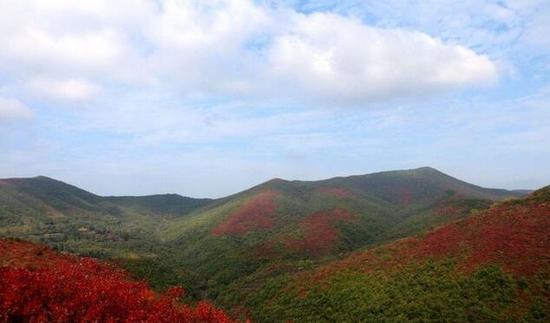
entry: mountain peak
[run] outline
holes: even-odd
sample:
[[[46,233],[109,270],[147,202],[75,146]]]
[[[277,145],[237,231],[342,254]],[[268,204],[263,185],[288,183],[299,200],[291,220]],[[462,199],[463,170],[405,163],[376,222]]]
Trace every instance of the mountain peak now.
[[[422,166],[424,167],[420,167],[412,170],[415,170],[413,171],[427,172],[431,172],[442,173],[442,172],[432,167],[428,166]]]

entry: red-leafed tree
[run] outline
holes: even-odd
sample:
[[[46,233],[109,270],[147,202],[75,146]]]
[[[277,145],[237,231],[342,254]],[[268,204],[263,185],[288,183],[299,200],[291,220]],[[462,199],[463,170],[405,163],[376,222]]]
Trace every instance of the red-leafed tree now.
[[[163,294],[159,295],[153,292],[146,283],[131,280],[124,271],[113,266],[91,259],[57,254],[49,249],[24,242],[0,240],[0,322],[22,321],[39,322],[78,322],[82,321],[119,322],[231,322],[230,318],[225,313],[205,301],[193,306],[177,302],[183,294],[183,288],[173,287]]]

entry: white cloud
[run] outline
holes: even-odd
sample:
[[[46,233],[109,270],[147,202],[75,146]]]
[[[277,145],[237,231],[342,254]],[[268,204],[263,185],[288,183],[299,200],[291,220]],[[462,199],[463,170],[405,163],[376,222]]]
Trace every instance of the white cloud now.
[[[401,29],[386,29],[370,27],[354,20],[333,14],[317,13],[308,15],[298,15],[290,31],[275,38],[273,45],[268,54],[271,72],[274,77],[283,79],[279,84],[286,84],[300,93],[323,99],[361,102],[437,91],[465,85],[481,85],[493,82],[497,77],[497,69],[490,59],[461,46],[446,44],[425,34]]]
[[[32,111],[20,101],[16,99],[4,98],[0,97],[0,121],[6,120],[17,119],[30,119],[33,115]]]
[[[197,0],[133,1],[115,1],[100,0],[81,2],[54,0],[24,0],[15,2],[3,1],[0,5],[0,41],[3,47],[0,57],[0,71],[16,79],[23,79],[30,89],[45,94],[49,98],[79,101],[93,98],[101,87],[108,88],[107,84],[170,89],[187,95],[200,94],[211,95],[287,97],[344,104],[386,99],[418,94],[433,94],[463,86],[485,84],[497,79],[496,65],[488,58],[462,46],[448,44],[423,33],[402,29],[387,29],[369,26],[351,18],[334,14],[318,13],[305,15],[288,8],[276,9],[248,0],[219,0],[206,2]],[[37,77],[56,81],[36,81]]]
[[[27,86],[34,92],[38,94],[55,100],[72,101],[85,101],[94,98],[100,91],[99,87],[85,80],[73,79],[67,79],[61,80],[39,78],[30,80]]]

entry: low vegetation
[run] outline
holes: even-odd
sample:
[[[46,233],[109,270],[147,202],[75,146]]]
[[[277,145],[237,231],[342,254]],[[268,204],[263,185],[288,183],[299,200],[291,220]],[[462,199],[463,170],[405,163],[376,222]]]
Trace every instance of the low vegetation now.
[[[183,288],[173,287],[163,294],[155,294],[145,282],[130,280],[125,271],[93,259],[58,254],[46,247],[13,240],[0,240],[0,318],[1,322],[14,322],[18,321],[33,322],[113,322],[230,322],[229,317],[222,311],[205,302],[200,302],[195,305],[179,303],[178,299],[183,295]]]

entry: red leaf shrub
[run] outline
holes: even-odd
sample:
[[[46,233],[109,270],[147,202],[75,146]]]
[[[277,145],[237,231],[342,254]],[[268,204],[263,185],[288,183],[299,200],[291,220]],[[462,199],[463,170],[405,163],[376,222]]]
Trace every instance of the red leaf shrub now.
[[[158,295],[151,291],[147,284],[130,280],[125,271],[93,259],[56,254],[50,249],[24,242],[0,240],[0,322],[22,321],[39,322],[149,322],[230,322],[228,316],[222,311],[205,302],[199,302],[195,307],[180,303],[176,300],[183,295],[183,288],[173,287],[164,294]]]
[[[212,232],[215,235],[242,235],[254,229],[264,229],[271,228],[273,224],[272,218],[276,210],[277,205],[275,200],[278,194],[275,191],[269,190],[257,194],[247,203],[243,205],[223,222],[213,229]]]

